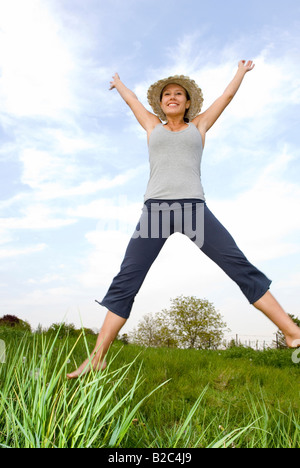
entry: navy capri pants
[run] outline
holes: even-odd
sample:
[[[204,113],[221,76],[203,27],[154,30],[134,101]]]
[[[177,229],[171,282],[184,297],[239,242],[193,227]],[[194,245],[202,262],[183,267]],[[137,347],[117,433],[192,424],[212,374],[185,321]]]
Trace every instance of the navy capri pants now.
[[[147,200],[144,205],[141,217],[134,233],[129,243],[119,272],[112,282],[107,293],[101,302],[97,302],[119,316],[127,319],[130,314],[134,300],[151,266],[157,257],[168,237],[174,233],[179,232],[186,235],[238,285],[243,293],[251,304],[259,300],[269,289],[271,282],[265,275],[250,263],[238,247],[230,234],[216,218],[209,209],[204,201],[196,199],[183,199],[181,200]]]

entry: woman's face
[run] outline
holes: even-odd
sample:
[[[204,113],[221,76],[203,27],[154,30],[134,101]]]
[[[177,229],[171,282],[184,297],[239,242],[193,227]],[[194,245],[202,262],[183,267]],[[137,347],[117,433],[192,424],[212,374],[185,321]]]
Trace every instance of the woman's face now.
[[[160,105],[162,109],[166,116],[180,116],[184,117],[186,111],[190,106],[190,100],[187,99],[187,94],[184,88],[177,84],[168,84],[163,90]]]

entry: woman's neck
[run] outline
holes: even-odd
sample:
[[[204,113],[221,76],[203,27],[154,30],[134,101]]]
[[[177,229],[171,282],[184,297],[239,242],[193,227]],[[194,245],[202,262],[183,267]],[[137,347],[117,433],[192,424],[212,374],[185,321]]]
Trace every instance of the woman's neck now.
[[[165,128],[166,126],[169,130],[174,132],[179,131],[183,129],[189,125],[182,119],[178,120],[173,119],[175,120],[168,120],[167,124],[165,124]]]

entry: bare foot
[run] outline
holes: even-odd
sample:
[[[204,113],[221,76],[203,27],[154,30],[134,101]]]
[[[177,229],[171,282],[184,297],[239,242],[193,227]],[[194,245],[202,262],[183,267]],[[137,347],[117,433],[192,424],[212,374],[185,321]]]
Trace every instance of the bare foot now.
[[[300,346],[300,329],[297,327],[298,330],[294,333],[290,335],[285,335],[285,339],[288,347],[294,349],[299,348]]]
[[[67,374],[67,378],[70,380],[71,379],[75,379],[83,376],[89,372],[93,369],[95,371],[101,371],[105,369],[107,365],[106,361],[99,360],[99,358],[97,358],[97,355],[92,355],[95,357],[88,359],[86,359],[79,367],[79,368],[71,373]]]

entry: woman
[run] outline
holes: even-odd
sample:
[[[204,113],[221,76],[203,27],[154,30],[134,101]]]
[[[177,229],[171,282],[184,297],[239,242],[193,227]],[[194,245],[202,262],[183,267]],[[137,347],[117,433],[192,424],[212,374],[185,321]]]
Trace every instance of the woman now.
[[[153,84],[148,91],[148,100],[154,112],[149,112],[138,99],[135,94],[124,85],[116,73],[113,78],[110,89],[116,89],[131,109],[140,124],[147,131],[150,165],[150,177],[145,196],[143,212],[136,230],[129,243],[120,271],[113,281],[105,297],[100,304],[106,307],[108,311],[94,349],[90,357],[75,371],[67,376],[71,379],[81,376],[91,369],[98,370],[104,369],[106,365],[104,358],[111,344],[129,317],[134,299],[142,284],[146,275],[169,235],[178,231],[190,236],[200,249],[223,269],[226,274],[236,282],[251,304],[266,315],[284,334],[288,347],[296,347],[300,342],[300,330],[285,312],[269,291],[271,281],[249,262],[230,235],[209,210],[206,204],[201,179],[200,165],[207,132],[217,120],[236,94],[246,74],[254,68],[253,61],[239,61],[237,73],[222,95],[205,112],[200,113],[203,100],[202,91],[190,77],[176,76],[161,80]],[[193,228],[198,224],[203,230],[203,236]]]

